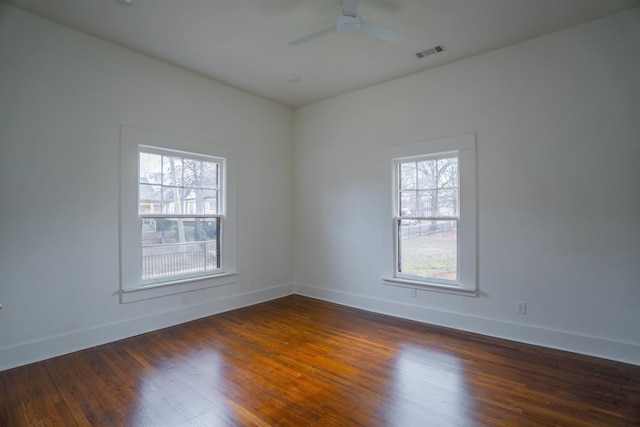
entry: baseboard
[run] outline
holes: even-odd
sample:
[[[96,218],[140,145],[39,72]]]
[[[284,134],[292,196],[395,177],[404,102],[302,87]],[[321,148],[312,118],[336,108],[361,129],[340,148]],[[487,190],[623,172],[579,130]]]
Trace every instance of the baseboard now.
[[[574,334],[567,332],[508,322],[438,310],[407,304],[385,300],[303,284],[296,284],[294,291],[297,294],[365,310],[421,322],[504,339],[596,357],[637,365],[640,365],[640,346],[636,344],[609,340],[597,337]]]
[[[174,310],[128,320],[33,341],[0,348],[0,371],[77,351],[220,313],[283,297],[293,293],[365,310],[499,338],[613,360],[640,366],[640,349],[639,345],[525,325],[506,322],[432,309],[302,284],[284,284],[273,287]]]
[[[293,294],[294,284],[284,284],[278,286],[193,305],[187,307],[96,327],[14,345],[0,349],[0,371],[62,355],[156,330],[198,319],[204,317],[244,307],[279,298]]]

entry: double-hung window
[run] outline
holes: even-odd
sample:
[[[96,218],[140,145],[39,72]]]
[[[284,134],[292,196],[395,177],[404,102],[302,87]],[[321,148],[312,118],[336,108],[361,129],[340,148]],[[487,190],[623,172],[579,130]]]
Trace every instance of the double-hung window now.
[[[234,150],[226,146],[124,126],[121,130],[121,195],[120,206],[121,302],[130,302],[223,285],[235,282],[235,209]]]
[[[393,175],[392,183],[393,211],[392,215],[393,275],[384,277],[387,284],[468,294],[476,293],[476,249],[475,134],[458,136],[391,147]]]
[[[459,168],[457,151],[416,158],[402,159],[395,159],[396,184],[395,211],[394,217],[396,241],[396,277],[403,277],[416,280],[427,280],[434,283],[457,284],[459,276],[458,250],[459,196],[458,172]]]
[[[224,221],[223,201],[225,196],[222,185],[225,167],[225,159],[164,150],[152,147],[142,146],[139,152],[138,210],[141,238],[141,283],[150,284],[171,280],[217,274],[222,272],[221,255],[222,225]]]

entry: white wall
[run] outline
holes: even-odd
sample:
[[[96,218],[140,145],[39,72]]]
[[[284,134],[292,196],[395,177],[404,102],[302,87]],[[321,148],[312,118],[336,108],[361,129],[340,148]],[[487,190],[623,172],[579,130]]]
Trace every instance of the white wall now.
[[[295,110],[295,196],[294,267],[297,292],[363,308],[472,331],[640,364],[640,137],[640,8],[635,10]],[[389,164],[381,163],[380,153],[385,146],[473,132],[477,134],[478,276],[479,298],[421,291],[414,300],[407,289],[381,285],[380,275],[391,271],[391,260],[381,259],[389,235],[391,205]],[[527,301],[527,316],[515,315],[515,300]]]
[[[176,323],[291,293],[292,281],[293,110],[271,102],[0,4],[0,304],[0,370]],[[233,146],[237,153],[238,181],[237,189],[238,233],[237,256],[238,284],[189,293],[190,304],[183,306],[179,295],[119,305],[118,205],[119,126],[126,125]]]

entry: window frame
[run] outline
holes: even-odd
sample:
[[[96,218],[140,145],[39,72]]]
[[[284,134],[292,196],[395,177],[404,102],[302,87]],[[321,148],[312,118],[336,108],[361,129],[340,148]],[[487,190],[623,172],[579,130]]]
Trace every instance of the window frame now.
[[[235,163],[235,151],[230,147],[209,142],[140,129],[129,126],[122,126],[120,132],[120,300],[121,304],[190,291],[235,283],[236,279]],[[222,195],[219,214],[214,215],[178,214],[139,214],[139,164],[140,152],[149,152],[203,160],[219,160],[222,167],[219,186]],[[170,276],[160,280],[142,280],[142,250],[141,225],[142,218],[147,216],[156,217],[220,217],[220,270],[203,274],[192,275]]]
[[[433,153],[426,155],[397,158],[393,159],[394,174],[394,180],[393,184],[394,192],[394,214],[393,218],[394,224],[394,276],[395,278],[428,283],[430,284],[450,286],[460,286],[460,235],[456,232],[456,274],[457,280],[453,280],[428,276],[422,276],[400,272],[400,265],[401,257],[399,244],[401,240],[399,232],[401,221],[405,220],[426,221],[432,220],[441,221],[456,221],[456,231],[460,225],[460,211],[458,208],[458,214],[454,216],[434,215],[429,216],[411,215],[402,215],[401,210],[400,194],[403,190],[400,185],[400,165],[410,163],[415,163],[426,161],[455,158],[457,163],[458,189],[458,205],[460,200],[459,187],[460,189],[460,152],[457,150],[438,153]],[[414,190],[419,193],[419,187]],[[439,188],[440,187],[436,187],[436,192]]]
[[[386,166],[391,170],[391,202],[389,220],[391,231],[387,236],[383,256],[385,265],[390,265],[388,272],[382,274],[383,284],[471,296],[477,296],[476,220],[476,142],[475,133],[417,142],[389,147],[385,149]],[[458,281],[405,274],[398,271],[398,225],[400,219],[413,219],[422,217],[403,217],[399,215],[399,184],[398,165],[403,162],[451,157],[452,152],[457,154],[458,166],[459,205],[457,218],[450,217],[423,217],[428,219],[457,219],[457,261]]]
[[[212,214],[184,213],[180,214],[174,213],[162,213],[162,207],[160,213],[143,214],[138,210],[139,224],[141,228],[144,219],[193,219],[197,218],[218,219],[218,235],[216,243],[218,247],[219,267],[209,272],[198,272],[147,279],[143,278],[142,268],[140,274],[140,286],[156,285],[185,280],[209,277],[213,277],[224,273],[224,260],[225,254],[221,249],[224,245],[225,212],[226,206],[225,202],[226,196],[225,186],[226,164],[226,159],[220,157],[160,148],[154,146],[138,145],[138,159],[140,159],[142,153],[173,157],[183,159],[213,162],[219,166],[217,179],[218,183],[216,191],[217,208],[218,214]],[[167,185],[161,183],[157,185],[163,188],[182,188],[184,187],[173,185]],[[138,181],[138,200],[140,203],[140,181]],[[141,242],[141,250],[145,247]]]

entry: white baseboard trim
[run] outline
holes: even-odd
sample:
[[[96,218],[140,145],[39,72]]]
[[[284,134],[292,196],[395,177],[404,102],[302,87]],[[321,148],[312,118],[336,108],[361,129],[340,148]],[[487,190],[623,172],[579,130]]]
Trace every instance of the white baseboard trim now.
[[[525,325],[437,310],[303,284],[284,284],[278,286],[211,301],[178,309],[51,337],[0,348],[0,371],[5,370],[126,338],[220,313],[295,294],[374,312],[504,339],[613,360],[640,366],[640,349],[639,345]]]
[[[294,284],[284,284],[278,286],[216,300],[208,301],[173,310],[82,330],[0,348],[0,371],[5,370],[100,345],[201,318],[283,297],[292,294],[294,289]]]
[[[640,345],[583,335],[502,321],[433,309],[407,304],[374,298],[368,296],[349,293],[303,284],[297,283],[294,290],[296,294],[365,310],[421,322],[508,340],[566,351],[637,365],[640,365]]]

